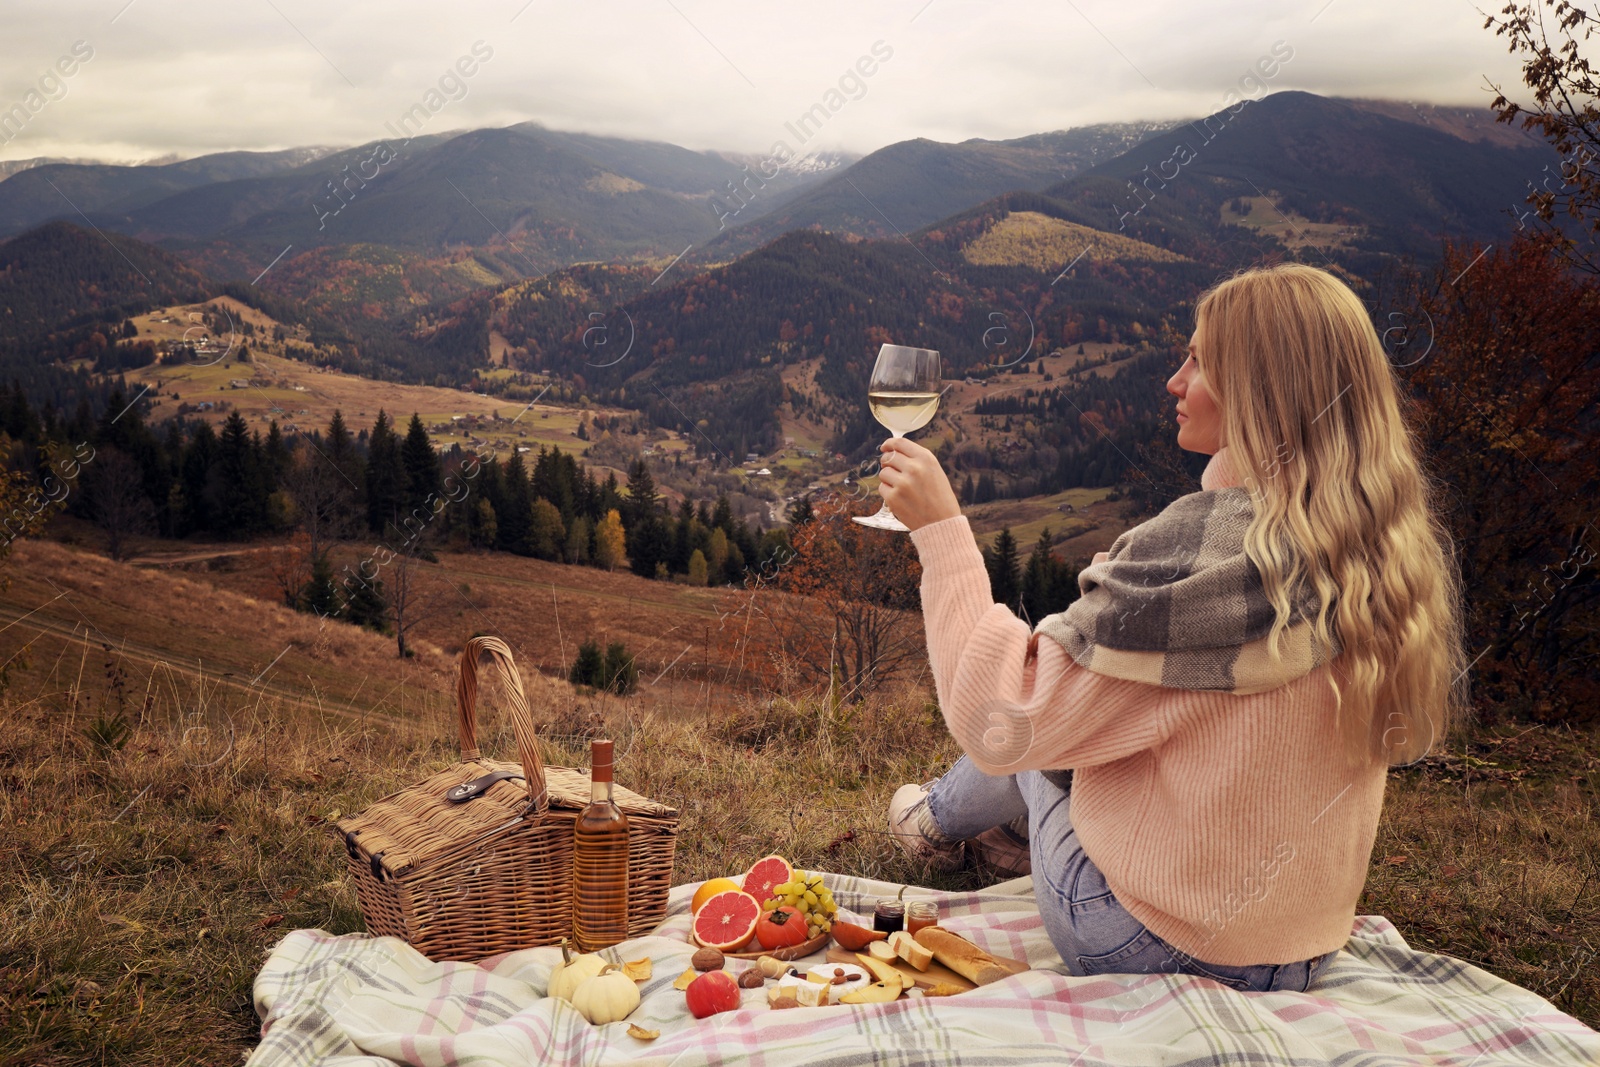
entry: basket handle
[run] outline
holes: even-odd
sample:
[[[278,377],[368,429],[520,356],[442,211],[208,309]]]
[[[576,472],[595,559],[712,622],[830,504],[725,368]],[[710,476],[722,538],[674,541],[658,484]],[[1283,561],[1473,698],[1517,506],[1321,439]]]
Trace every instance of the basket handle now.
[[[477,743],[475,706],[477,697],[479,660],[486,657],[500,676],[509,703],[530,801],[543,811],[548,803],[544,767],[536,745],[536,729],[530,714],[520,676],[515,667],[510,649],[500,638],[481,636],[468,640],[460,658],[457,691],[461,757],[465,761],[477,760],[480,754]]]

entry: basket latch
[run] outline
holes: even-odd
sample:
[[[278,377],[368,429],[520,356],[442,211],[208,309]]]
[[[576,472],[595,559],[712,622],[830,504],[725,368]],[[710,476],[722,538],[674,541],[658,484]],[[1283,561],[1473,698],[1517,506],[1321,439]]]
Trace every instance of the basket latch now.
[[[500,781],[510,779],[523,779],[523,775],[512,771],[498,770],[451,788],[445,792],[445,799],[452,803],[465,803],[483,794],[494,784]]]

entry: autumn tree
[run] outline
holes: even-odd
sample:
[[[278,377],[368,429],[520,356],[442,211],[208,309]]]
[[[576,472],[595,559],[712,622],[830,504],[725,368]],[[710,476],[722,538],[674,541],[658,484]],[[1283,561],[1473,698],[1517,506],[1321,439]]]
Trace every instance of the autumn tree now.
[[[1573,264],[1592,274],[1600,274],[1600,260],[1593,241],[1600,232],[1600,98],[1595,69],[1583,51],[1600,26],[1600,18],[1566,0],[1534,0],[1508,3],[1498,17],[1488,16],[1484,26],[1507,38],[1509,51],[1523,58],[1523,81],[1533,95],[1531,107],[1512,101],[1499,85],[1491,107],[1498,112],[1498,122],[1512,123],[1521,114],[1523,128],[1539,132],[1560,154],[1560,162],[1529,181],[1525,201],[1533,210],[1516,212],[1519,231],[1532,220],[1534,228],[1557,238],[1559,251]],[[1567,219],[1586,238],[1581,242],[1567,238]]]
[[[625,536],[619,511],[612,507],[595,529],[595,540],[594,561],[596,565],[609,571],[614,569],[625,560]]]
[[[839,676],[845,700],[857,700],[923,657],[923,631],[919,615],[921,566],[909,537],[871,529],[851,521],[851,516],[876,510],[875,502],[856,502],[837,497],[813,503],[811,519],[791,531],[793,553],[778,561],[774,585],[785,595],[769,596],[758,606],[786,655],[820,681]]]
[[[356,488],[347,471],[338,466],[326,453],[308,444],[291,455],[284,478],[285,487],[294,505],[295,518],[305,537],[309,567],[324,556],[332,543],[352,537],[358,527]]]
[[[17,443],[0,431],[0,517],[0,563],[6,560],[16,540],[36,534],[59,507],[60,498],[41,491],[28,474],[8,468]],[[0,567],[0,591],[9,586],[9,573]],[[72,468],[76,476],[77,464]]]
[[[1593,502],[1600,497],[1600,463],[1593,445],[1600,422],[1600,284],[1568,264],[1557,236],[1526,231],[1492,250],[1448,243],[1437,272],[1410,278],[1413,325],[1431,331],[1431,347],[1418,354],[1420,343],[1408,345],[1396,370],[1415,400],[1412,418],[1431,464],[1448,488],[1445,505],[1469,606],[1468,654],[1475,657],[1480,694],[1501,699],[1541,717],[1593,716],[1600,703],[1600,687],[1593,682],[1600,653],[1600,578],[1593,563],[1600,549]]]
[[[392,623],[397,642],[397,655],[403,659],[413,654],[408,645],[408,637],[419,623],[443,611],[447,603],[447,595],[440,581],[432,579],[425,568],[428,561],[434,558],[426,545],[427,530],[411,533],[391,525],[387,532],[388,546],[393,555],[390,561],[387,600],[387,617]]]
[[[108,554],[114,561],[124,559],[132,537],[153,531],[155,523],[155,511],[143,489],[141,468],[133,459],[115,446],[105,445],[99,449],[94,461],[83,471],[82,482],[90,516],[105,534]]]

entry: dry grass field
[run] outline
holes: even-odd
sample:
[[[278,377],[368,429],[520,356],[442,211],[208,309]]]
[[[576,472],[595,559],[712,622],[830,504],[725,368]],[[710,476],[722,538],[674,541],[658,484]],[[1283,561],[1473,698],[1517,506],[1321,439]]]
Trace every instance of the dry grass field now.
[[[425,632],[414,660],[395,659],[393,639],[280,609],[229,586],[249,570],[177,572],[110,563],[59,545],[21,543],[7,566],[0,640],[6,687],[0,703],[0,979],[0,1064],[237,1064],[257,1038],[250,985],[266,951],[290,928],[362,929],[330,821],[454,761],[452,651],[483,623],[463,616]],[[550,764],[581,765],[587,738],[602,730],[623,739],[618,780],[683,811],[675,882],[737,871],[772,850],[805,867],[944,886],[982,884],[983,871],[942,877],[909,864],[881,831],[891,790],[938,774],[956,754],[923,678],[852,706],[791,684],[719,686],[719,700],[695,705],[706,682],[675,670],[651,687],[649,664],[666,664],[676,650],[665,638],[644,659],[640,694],[620,699],[576,691],[526,651],[520,663]],[[1458,955],[1533,990],[1591,1025],[1600,1024],[1600,815],[1598,735],[1485,721],[1416,767],[1394,771],[1362,911],[1388,915],[1414,945]],[[714,615],[716,594],[576,568],[486,556],[440,564],[485,597],[490,622],[513,627],[518,650],[539,648],[553,584],[568,649],[583,618],[635,642]],[[504,718],[489,712],[481,738],[496,755],[514,752]]]

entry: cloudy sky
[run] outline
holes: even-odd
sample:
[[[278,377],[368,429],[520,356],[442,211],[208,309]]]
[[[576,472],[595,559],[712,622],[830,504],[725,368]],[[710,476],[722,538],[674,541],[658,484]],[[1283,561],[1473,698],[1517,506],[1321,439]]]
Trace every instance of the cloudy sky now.
[[[0,111],[28,107],[28,123],[0,148],[0,160],[60,155],[126,161],[227,150],[359,144],[385,136],[384,125],[418,103],[437,106],[427,131],[497,126],[532,119],[553,127],[675,142],[688,147],[764,151],[792,120],[843,84],[845,101],[824,129],[825,146],[863,153],[904,138],[1003,138],[1103,121],[1183,118],[1212,112],[1278,41],[1293,53],[1266,85],[1327,94],[1480,106],[1492,99],[1485,78],[1519,87],[1518,67],[1475,4],[1462,0],[1055,0],[1037,3],[964,0],[814,0],[785,4],[746,0],[439,0],[5,0],[0,19]],[[850,72],[876,45],[881,57],[867,78]]]

